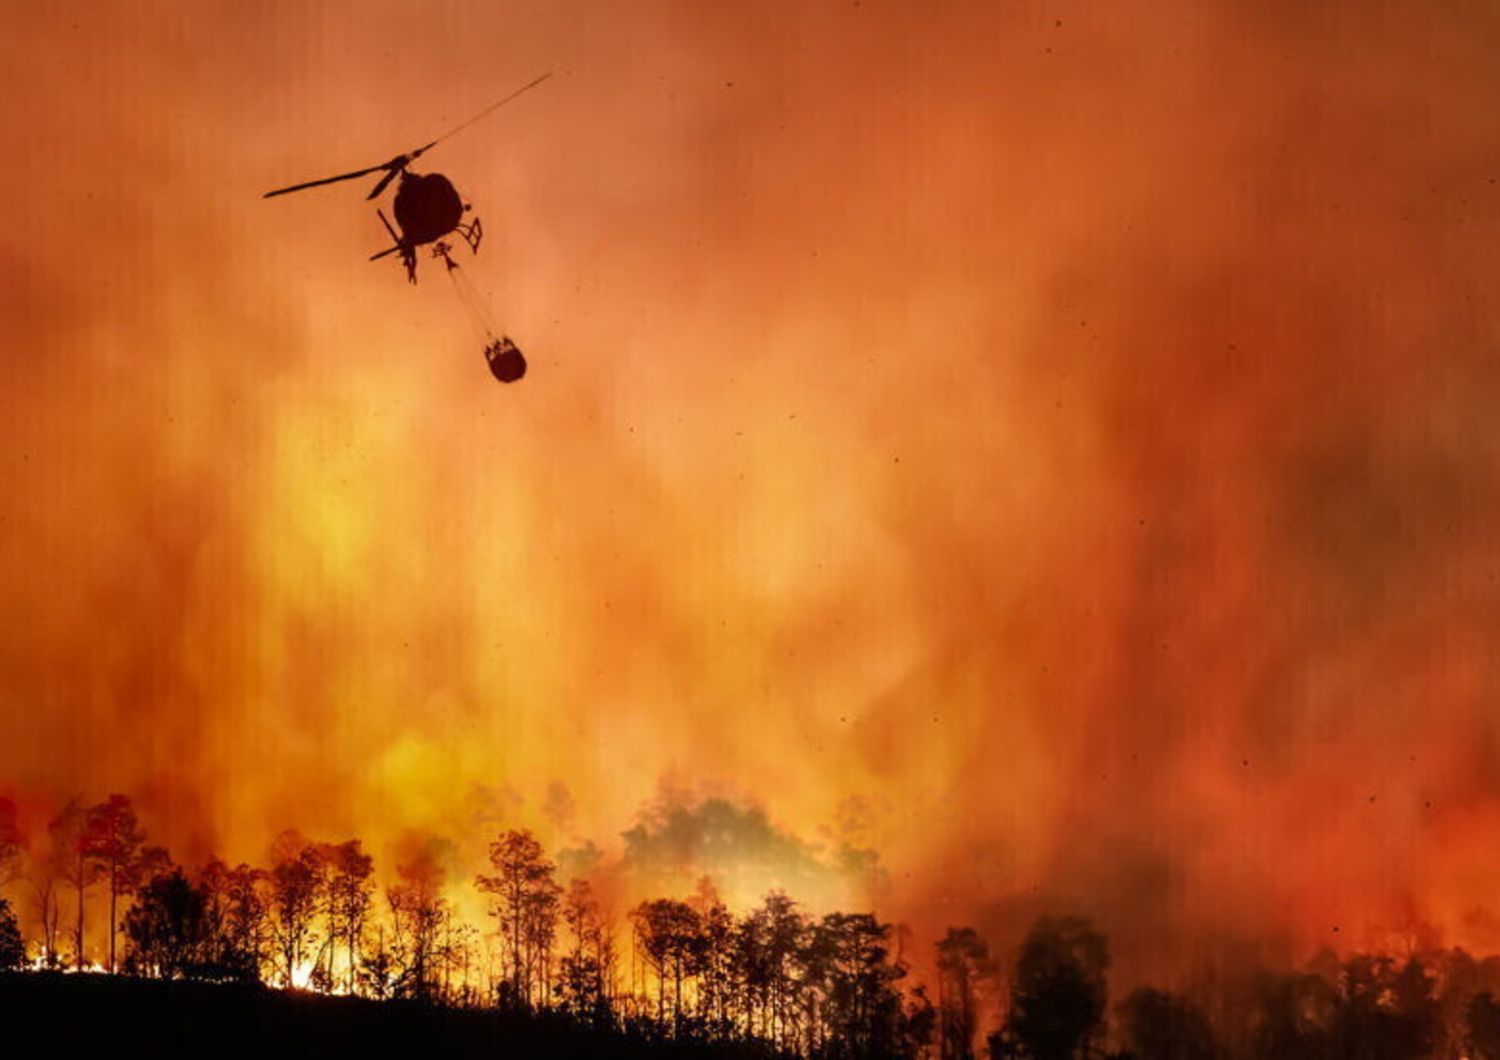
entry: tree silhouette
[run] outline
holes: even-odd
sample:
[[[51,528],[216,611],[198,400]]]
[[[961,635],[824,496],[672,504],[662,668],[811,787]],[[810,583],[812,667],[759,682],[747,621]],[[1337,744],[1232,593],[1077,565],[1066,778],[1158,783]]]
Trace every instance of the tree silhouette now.
[[[208,967],[208,953],[212,940],[208,898],[203,888],[190,882],[181,869],[175,867],[169,872],[157,875],[142,887],[138,899],[125,917],[124,929],[130,948],[126,966],[136,974],[172,979],[202,971]]]
[[[408,862],[398,867],[399,882],[388,889],[387,898],[395,930],[392,956],[394,960],[392,991],[396,996],[429,1001],[438,996],[438,986],[452,957],[452,949],[445,935],[449,924],[450,906],[442,896],[444,873],[429,847],[424,847]]]
[[[1266,972],[1259,975],[1252,1003],[1252,1023],[1255,1029],[1251,1046],[1252,1056],[1269,1060],[1312,1060],[1336,1054],[1336,1030],[1340,1001],[1336,987],[1321,976],[1313,973],[1278,973]]]
[[[99,865],[101,875],[106,878],[109,900],[108,971],[116,971],[117,906],[119,898],[134,892],[141,880],[154,866],[139,864],[144,835],[139,825],[131,800],[126,795],[112,794],[107,800],[88,809],[81,842],[84,855]]]
[[[937,1012],[927,993],[925,986],[917,985],[912,991],[904,1006],[895,1051],[896,1055],[925,1057],[929,1055],[931,1043],[937,1031]]]
[[[260,980],[262,964],[268,953],[267,901],[263,894],[266,878],[264,873],[245,864],[230,868],[217,858],[204,867],[200,881],[208,907],[207,913],[212,931],[212,952],[208,959],[225,977],[249,982]]]
[[[61,912],[60,887],[72,858],[70,854],[58,848],[55,836],[50,833],[46,847],[40,854],[33,852],[27,875],[33,893],[36,918],[42,929],[42,961],[45,967],[54,968],[61,966],[59,947]]]
[[[994,978],[995,968],[987,943],[972,927],[950,928],[936,946],[939,983],[940,1053],[947,1060],[971,1060],[977,1024],[977,992],[980,986]]]
[[[1019,1046],[1031,1060],[1068,1060],[1089,1043],[1100,1027],[1107,999],[1105,975],[1109,961],[1106,939],[1085,919],[1072,917],[1055,918],[1045,917],[1035,923],[1023,943],[1014,972],[1011,1004],[1004,1037]]]
[[[339,844],[319,847],[326,880],[325,903],[328,920],[328,960],[327,973],[330,983],[334,982],[333,963],[338,942],[343,941],[347,960],[345,986],[350,992],[354,992],[358,959],[358,947],[372,898],[373,858],[364,852],[358,838]]]
[[[398,963],[393,947],[388,943],[384,923],[376,923],[373,943],[362,946],[358,978],[360,992],[367,996],[380,1000],[391,997],[398,974]]]
[[[1490,991],[1482,991],[1472,998],[1465,1012],[1465,1042],[1472,1060],[1500,1060],[1500,1003]]]
[[[641,903],[631,914],[637,942],[657,981],[657,1020],[665,1021],[665,1002],[666,984],[670,980],[673,986],[672,1023],[674,1034],[680,1032],[682,1015],[682,986],[693,971],[700,924],[696,911],[684,901],[662,898]]]
[[[1436,992],[1436,980],[1419,958],[1413,956],[1401,968],[1390,991],[1393,1013],[1393,1024],[1390,1028],[1390,1038],[1405,1056],[1424,1056],[1438,1040],[1441,1033],[1441,1001]]]
[[[134,999],[141,984],[22,974],[31,940],[42,964],[56,968],[64,956],[84,967],[86,892],[100,878],[110,880],[112,941],[126,940],[119,967],[140,976],[204,981],[277,982],[321,992],[416,1000],[443,1010],[428,1027],[457,1026],[464,1009],[488,1008],[486,1042],[502,1029],[541,1028],[582,1037],[557,1045],[558,1055],[621,1041],[639,1049],[767,1060],[880,1060],[972,1057],[994,971],[989,949],[974,929],[953,927],[936,945],[936,977],[912,985],[901,952],[906,933],[868,913],[831,912],[812,918],[780,890],[736,916],[707,877],[688,898],[645,898],[629,913],[628,926],[646,971],[624,995],[616,980],[615,934],[589,881],[574,878],[564,892],[543,846],[527,831],[505,832],[489,848],[494,873],[475,878],[495,920],[502,964],[475,980],[476,930],[456,916],[443,872],[451,844],[427,835],[399,862],[383,903],[372,905],[374,862],[357,840],[319,845],[288,831],[276,839],[267,869],[212,859],[196,874],[171,865],[163,851],[147,847],[128,798],[117,795],[92,808],[73,800],[58,813],[22,861],[37,896],[37,916],[20,925],[10,901],[0,897],[0,990],[27,979]],[[1419,956],[1323,952],[1301,971],[1262,971],[1193,982],[1182,995],[1142,986],[1116,1007],[1112,1054],[1102,1047],[1109,957],[1105,938],[1083,919],[1037,920],[1018,951],[1003,1025],[989,1040],[994,1060],[1418,1060],[1500,1060],[1500,956],[1479,960],[1459,950],[1418,949]],[[58,954],[59,892],[80,899],[72,954]],[[0,856],[11,879],[20,844],[11,811],[0,801]],[[339,1003],[246,990],[243,998],[277,998],[307,1012]],[[198,997],[198,988],[171,987],[154,997]],[[385,1011],[356,1003],[348,1013]]]
[[[490,913],[496,918],[498,935],[504,940],[507,956],[510,1003],[528,1006],[536,1001],[537,989],[545,977],[539,975],[539,962],[550,954],[550,941],[554,932],[560,888],[554,880],[555,866],[546,857],[541,844],[529,830],[511,830],[490,844],[489,858],[496,875],[478,875],[475,882],[479,890],[492,898]]]
[[[53,871],[74,890],[76,897],[76,911],[74,935],[74,963],[78,971],[83,970],[85,963],[85,891],[100,877],[100,866],[88,853],[89,813],[77,797],[69,801],[47,826],[54,856]]]
[[[1419,960],[1411,958],[1398,969],[1395,961],[1388,956],[1355,954],[1342,963],[1339,976],[1340,1002],[1333,1032],[1347,1054],[1375,1060],[1411,1060],[1428,1055],[1438,1035],[1438,1007],[1433,980]]]
[[[572,948],[561,960],[555,990],[562,1009],[582,1021],[599,1026],[607,1025],[611,1018],[610,979],[613,973],[613,947],[590,883],[586,880],[574,879],[570,883],[562,904],[562,916],[572,936]]]
[[[897,984],[906,974],[905,967],[891,959],[889,945],[891,928],[870,914],[831,913],[813,927],[804,960],[803,984],[817,983],[822,1007],[809,1015],[808,1051],[834,1058],[902,1056],[905,1035],[903,1004]]]
[[[551,993],[552,956],[562,891],[549,874],[545,884],[537,887],[530,893],[524,906],[525,914],[523,933],[526,967],[525,981],[528,992],[528,1000],[534,1005],[545,1005]]]
[[[689,902],[699,918],[699,942],[697,948],[695,969],[698,975],[699,1021],[709,1035],[726,1035],[732,1032],[732,1019],[736,1009],[735,920],[710,879],[705,877],[699,881],[696,893]]]
[[[321,865],[315,848],[294,832],[283,832],[274,845],[275,863],[269,873],[270,891],[269,907],[274,938],[281,964],[281,980],[284,987],[296,986],[295,975],[312,940],[313,925],[321,884]]]
[[[21,855],[25,847],[25,841],[19,826],[16,803],[8,798],[0,797],[0,889],[5,888],[21,874]]]
[[[1162,990],[1142,988],[1132,992],[1118,1005],[1121,1036],[1128,1054],[1135,1060],[1213,1060],[1221,1054],[1211,1027],[1200,1009],[1185,998]]]
[[[797,1009],[794,987],[797,964],[804,947],[807,924],[795,901],[780,891],[773,891],[742,921],[738,948],[747,1001],[761,1008],[761,1034],[771,1042],[785,1046],[796,1036]]]
[[[17,918],[7,899],[0,897],[0,972],[23,967],[26,958],[25,945],[20,930]]]

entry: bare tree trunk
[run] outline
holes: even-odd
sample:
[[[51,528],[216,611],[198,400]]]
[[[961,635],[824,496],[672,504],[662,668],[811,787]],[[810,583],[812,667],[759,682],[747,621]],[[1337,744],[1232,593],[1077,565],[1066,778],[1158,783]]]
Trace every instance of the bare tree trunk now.
[[[357,936],[359,928],[356,918],[351,915],[347,924],[349,965],[348,970],[348,991],[351,996],[357,994]]]
[[[114,974],[116,970],[116,937],[117,863],[112,857],[110,864],[110,873],[109,944],[109,974]]]
[[[443,962],[443,991],[446,997],[451,997],[451,982],[450,973],[452,962],[451,958],[452,950],[452,929],[450,920],[445,926],[445,958]]]
[[[680,1029],[681,1005],[682,965],[680,955],[674,962],[674,1009],[673,1032],[674,1037],[678,1036]]]
[[[518,999],[522,995],[521,925],[522,919],[521,890],[518,882],[513,884],[512,891],[512,969],[514,993]]]
[[[337,925],[335,909],[335,904],[330,896],[329,903],[328,932],[329,936],[327,946],[328,953],[326,969],[327,992],[333,992],[336,982],[334,975],[334,963],[337,947]]]
[[[938,1006],[938,1039],[940,1060],[948,1060],[950,1053],[950,1020],[946,997],[945,981],[946,977],[940,969],[937,982]]]
[[[84,967],[84,899],[83,895],[85,882],[84,869],[84,857],[80,850],[78,857],[77,895],[78,893],[77,918],[75,933],[75,965],[77,970],[81,972]]]

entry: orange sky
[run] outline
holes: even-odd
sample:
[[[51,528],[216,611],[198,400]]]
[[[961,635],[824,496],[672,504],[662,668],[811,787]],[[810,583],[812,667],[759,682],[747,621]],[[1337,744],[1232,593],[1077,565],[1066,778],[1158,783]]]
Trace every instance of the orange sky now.
[[[889,886],[850,881],[819,900],[868,902],[920,925],[977,921],[1003,949],[1035,910],[1064,906],[1097,915],[1124,953],[1187,954],[1222,940],[1388,942],[1429,923],[1451,941],[1500,948],[1500,719],[1496,705],[1500,487],[1495,276],[1500,275],[1500,86],[1494,5],[1326,3],[535,3],[11,4],[1,42],[3,373],[0,521],[0,789],[34,801],[127,790],[179,853],[258,857],[281,826],[391,849],[407,829],[430,829],[476,846],[499,819],[613,850],[647,801],[715,791],[763,807],[773,825],[812,843],[876,848]],[[532,363],[524,383],[496,385],[439,269],[412,290],[392,262],[364,263],[385,241],[360,182],[263,202],[265,189],[384,161],[550,68],[552,80],[422,160],[452,178],[486,223],[481,255],[462,263]]]

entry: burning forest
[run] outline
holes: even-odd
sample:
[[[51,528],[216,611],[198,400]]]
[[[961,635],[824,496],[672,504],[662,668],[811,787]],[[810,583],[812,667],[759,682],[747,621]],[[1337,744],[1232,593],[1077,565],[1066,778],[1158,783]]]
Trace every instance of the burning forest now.
[[[793,1058],[959,1058],[1149,1060],[1278,1060],[1289,1057],[1500,1058],[1500,958],[1416,943],[1404,953],[1319,953],[1300,967],[1205,967],[1172,990],[1145,984],[1112,998],[1110,941],[1087,917],[1038,916],[1009,955],[967,925],[926,941],[868,911],[816,913],[779,888],[743,909],[730,908],[707,875],[688,893],[617,905],[589,877],[566,876],[530,830],[508,829],[489,840],[486,870],[463,882],[447,878],[455,843],[437,836],[407,838],[399,862],[383,876],[359,839],[319,843],[290,830],[277,836],[263,865],[210,860],[187,869],[148,839],[127,796],[115,795],[93,806],[71,801],[51,819],[36,849],[18,827],[15,803],[0,800],[0,880],[26,883],[30,916],[0,898],[0,989],[21,997],[45,982],[66,1001],[69,982],[60,973],[267,988],[308,999],[320,994],[512,1019],[510,1047],[557,1049],[572,1034],[602,1053],[678,1049],[694,1053]],[[455,889],[478,896],[485,920],[466,919]],[[478,1049],[483,1038],[459,1036],[443,1045],[459,1053]],[[311,1020],[310,1055],[325,1047]]]
[[[1486,0],[1170,0],[1129,6],[1081,0],[763,0],[759,3],[334,0],[318,4],[82,0],[5,6],[0,321],[0,822],[0,1011],[53,1012],[79,1033],[115,1018],[227,1036],[302,1022],[263,1051],[357,1031],[439,1053],[692,1052],[844,1056],[1469,1058],[1497,1055],[1500,836],[1500,153],[1500,18]]]

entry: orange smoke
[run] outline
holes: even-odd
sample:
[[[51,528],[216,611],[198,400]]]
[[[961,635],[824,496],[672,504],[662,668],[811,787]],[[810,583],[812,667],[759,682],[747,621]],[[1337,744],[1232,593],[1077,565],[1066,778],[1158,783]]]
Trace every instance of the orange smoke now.
[[[0,173],[5,463],[0,779],[27,804],[71,792],[129,791],[178,857],[258,857],[283,826],[328,839],[358,834],[388,863],[407,834],[444,836],[462,881],[495,828],[529,824],[558,848],[625,857],[624,833],[662,789],[732,794],[796,847],[879,851],[881,871],[846,874],[820,900],[870,902],[925,929],[976,920],[1004,950],[1035,910],[1065,906],[1098,916],[1130,967],[1177,966],[1224,942],[1379,944],[1422,929],[1471,946],[1497,945],[1490,828],[1500,807],[1493,655],[1497,608],[1494,292],[1500,211],[1491,129],[1500,79],[1481,44],[1496,27],[1482,4],[1379,13],[1362,4],[1164,4],[1118,13],[1082,3],[905,5],[585,5],[373,4],[216,10],[145,4],[14,11],[0,53],[17,86],[0,104],[13,155]],[[494,386],[437,269],[410,291],[396,270],[363,263],[383,237],[354,184],[262,203],[264,189],[389,158],[548,67],[548,84],[427,158],[473,201],[490,234],[468,269],[533,367],[514,389]]]

